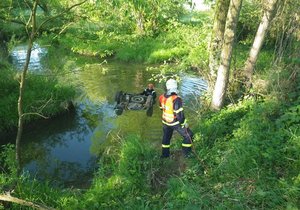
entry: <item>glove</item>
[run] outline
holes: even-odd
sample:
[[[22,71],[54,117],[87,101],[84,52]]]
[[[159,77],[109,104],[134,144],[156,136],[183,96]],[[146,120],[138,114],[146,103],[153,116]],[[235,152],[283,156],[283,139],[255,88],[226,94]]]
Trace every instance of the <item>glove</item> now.
[[[181,125],[183,129],[184,128],[188,128],[189,127],[188,123],[185,123]]]

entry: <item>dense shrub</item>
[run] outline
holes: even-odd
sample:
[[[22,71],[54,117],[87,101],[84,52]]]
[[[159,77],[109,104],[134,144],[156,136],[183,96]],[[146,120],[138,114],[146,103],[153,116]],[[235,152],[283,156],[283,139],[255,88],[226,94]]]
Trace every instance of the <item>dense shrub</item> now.
[[[272,100],[258,103],[252,100],[247,102],[242,103],[236,107],[232,106],[214,115],[209,119],[205,118],[199,128],[201,134],[196,143],[197,153],[203,160],[205,164],[205,169],[204,174],[200,174],[203,163],[194,161],[199,167],[191,167],[192,172],[188,170],[184,172],[182,176],[173,180],[171,186],[170,194],[172,199],[168,200],[168,204],[174,208],[187,208],[190,206],[218,208],[262,208],[275,209],[299,206],[299,195],[300,186],[298,181],[300,168],[299,161],[300,153],[298,139],[299,141],[299,124],[296,125],[296,121],[299,120],[299,115],[290,114],[295,112],[295,108],[285,109],[285,105]],[[288,126],[285,122],[291,122],[292,126]]]
[[[44,115],[50,117],[59,113],[63,111],[68,108],[66,102],[74,97],[75,93],[74,89],[71,86],[59,83],[57,79],[53,77],[40,76],[31,74],[27,77],[23,108],[25,113],[39,113]],[[4,69],[0,76],[0,94],[1,98],[0,105],[0,132],[5,130],[16,126],[18,117],[17,108],[17,103],[19,91],[19,84],[16,78],[15,78],[17,74],[12,70],[8,69]],[[39,117],[36,115],[28,115],[25,119],[26,123],[33,119],[37,119]]]
[[[131,136],[118,143],[114,141],[114,153],[106,155],[104,154],[108,151],[112,150],[112,146],[107,148],[103,155],[101,163],[104,164],[95,177],[93,186],[87,192],[81,202],[82,208],[87,209],[112,208],[116,209],[120,208],[131,209],[137,209],[144,208],[151,199],[151,175],[157,168],[157,158],[154,154],[156,153],[151,146],[134,136]]]
[[[174,27],[174,23],[173,22],[165,32],[156,36],[143,36],[113,33],[105,34],[100,31],[94,33],[98,34],[98,37],[91,39],[86,36],[83,39],[83,34],[74,36],[70,34],[66,34],[64,37],[59,39],[60,42],[77,53],[85,55],[93,56],[108,57],[114,55],[119,60],[124,61],[154,63],[181,61],[190,66],[197,66],[203,68],[208,64],[208,56],[207,47],[209,40],[208,31],[208,25],[203,24],[197,25],[199,28],[193,26],[176,23]]]
[[[211,113],[203,116],[197,128],[194,144],[195,158],[182,160],[178,158],[167,160],[160,160],[156,154],[160,154],[150,143],[135,136],[130,136],[124,139],[117,136],[105,149],[99,163],[101,167],[95,175],[91,188],[84,192],[55,189],[47,183],[41,183],[34,181],[25,176],[18,181],[19,187],[16,192],[17,196],[38,202],[46,203],[50,206],[67,209],[97,209],[101,208],[126,209],[159,209],[163,208],[176,209],[196,209],[200,208],[225,209],[259,209],[263,208],[274,209],[295,208],[300,205],[300,187],[299,174],[300,164],[299,123],[300,119],[298,102],[290,106],[274,99],[259,101],[248,99],[234,106],[230,106],[218,113]],[[6,175],[2,174],[0,179],[1,183],[11,183]],[[9,157],[7,150],[2,156]]]

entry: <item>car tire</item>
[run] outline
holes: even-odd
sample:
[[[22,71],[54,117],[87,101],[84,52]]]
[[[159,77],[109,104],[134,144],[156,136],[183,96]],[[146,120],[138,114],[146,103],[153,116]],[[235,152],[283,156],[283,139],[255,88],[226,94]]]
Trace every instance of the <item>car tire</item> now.
[[[135,95],[137,96],[132,96],[130,101],[134,103],[144,103],[144,97],[143,96]]]
[[[115,113],[117,114],[115,115],[121,115],[123,112],[124,111],[124,107],[121,105],[120,104],[116,105],[116,107],[114,109]]]
[[[122,95],[123,95],[123,91],[118,91],[115,95],[115,100],[117,103],[118,105],[120,103]]]

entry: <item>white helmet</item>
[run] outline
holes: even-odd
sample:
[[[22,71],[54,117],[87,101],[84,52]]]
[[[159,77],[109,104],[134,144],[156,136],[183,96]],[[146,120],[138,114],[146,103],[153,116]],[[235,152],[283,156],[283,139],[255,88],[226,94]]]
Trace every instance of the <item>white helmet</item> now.
[[[177,87],[177,81],[173,79],[169,79],[166,83],[166,88],[168,93],[171,94],[172,92],[176,93],[178,92]]]

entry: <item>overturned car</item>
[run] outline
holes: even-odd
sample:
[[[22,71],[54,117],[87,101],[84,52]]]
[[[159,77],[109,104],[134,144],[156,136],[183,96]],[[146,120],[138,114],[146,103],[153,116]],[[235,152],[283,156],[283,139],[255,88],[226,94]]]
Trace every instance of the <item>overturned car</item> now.
[[[122,91],[118,91],[115,96],[115,100],[117,103],[115,107],[114,108],[115,112],[117,115],[121,115],[122,114],[124,110],[145,110],[147,115],[148,116],[152,116],[153,110],[153,106],[155,99],[152,95],[147,95],[149,96],[144,95],[131,93],[127,93]]]

